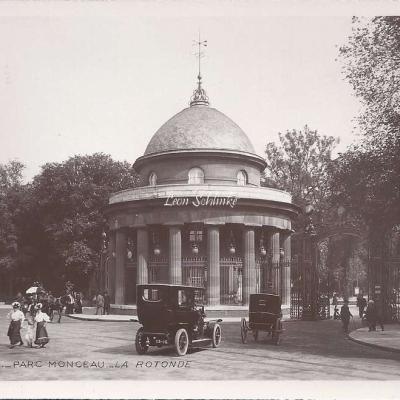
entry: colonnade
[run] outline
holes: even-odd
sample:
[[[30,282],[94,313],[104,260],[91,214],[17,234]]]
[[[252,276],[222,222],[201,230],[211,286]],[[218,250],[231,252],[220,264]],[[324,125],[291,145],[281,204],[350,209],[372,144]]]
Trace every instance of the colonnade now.
[[[272,281],[277,294],[281,295],[282,304],[290,305],[290,273],[291,245],[290,232],[275,230],[270,232],[267,239],[267,247],[272,257],[272,264],[277,266],[282,259],[281,250],[283,248],[283,261],[282,268],[273,269]],[[110,257],[110,267],[116,270],[109,282],[109,290],[114,293],[115,304],[125,304],[125,267],[127,248],[127,233],[123,228],[111,231],[109,243],[109,254],[115,254],[115,257]],[[204,225],[207,232],[207,264],[206,297],[208,305],[220,305],[220,225]],[[248,304],[250,294],[256,291],[256,254],[258,250],[255,243],[256,227],[250,226],[243,226],[242,235],[243,259],[242,286],[242,297],[244,305]],[[169,261],[168,265],[169,283],[174,284],[182,284],[182,225],[172,225],[168,227],[169,232]],[[150,248],[149,241],[149,230],[145,227],[140,227],[136,229],[137,240],[136,244],[137,250],[137,284],[148,284],[148,272]]]

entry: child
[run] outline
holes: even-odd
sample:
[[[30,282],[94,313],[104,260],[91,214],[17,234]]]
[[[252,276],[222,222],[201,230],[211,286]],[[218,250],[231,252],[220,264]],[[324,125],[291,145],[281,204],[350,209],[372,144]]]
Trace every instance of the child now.
[[[32,348],[33,347],[34,337],[34,320],[30,312],[27,312],[26,314],[26,318],[25,320],[27,324],[27,330],[25,335],[25,339],[27,342],[27,346]]]

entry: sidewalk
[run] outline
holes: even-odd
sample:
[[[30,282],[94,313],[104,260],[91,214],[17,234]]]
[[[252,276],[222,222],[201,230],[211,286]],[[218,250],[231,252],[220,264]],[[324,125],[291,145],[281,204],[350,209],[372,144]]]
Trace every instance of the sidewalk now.
[[[367,327],[360,328],[356,330],[349,333],[348,337],[355,342],[365,345],[378,348],[389,351],[394,352],[400,352],[400,324],[391,324],[383,326],[386,330],[382,331],[377,327],[377,331],[373,331],[369,332]]]

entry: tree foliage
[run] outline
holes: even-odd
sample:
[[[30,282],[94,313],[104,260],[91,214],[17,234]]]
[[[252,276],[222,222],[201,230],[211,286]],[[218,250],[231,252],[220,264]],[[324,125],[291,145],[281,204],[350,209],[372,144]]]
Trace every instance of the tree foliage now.
[[[39,279],[48,287],[59,290],[69,278],[81,288],[85,290],[92,272],[98,267],[101,244],[101,235],[104,225],[103,208],[107,205],[109,196],[113,192],[137,186],[138,177],[131,165],[125,162],[113,161],[109,155],[98,153],[93,155],[75,156],[61,163],[48,163],[43,166],[41,172],[30,183],[23,185],[21,181],[23,165],[15,162],[0,166],[0,272],[15,272],[13,276],[25,277],[26,281],[31,283],[34,279]]]
[[[316,210],[320,217],[327,206],[325,202],[328,190],[327,179],[328,167],[331,161],[332,151],[337,141],[334,137],[321,135],[315,130],[311,130],[307,125],[301,130],[289,130],[284,134],[279,132],[279,145],[272,143],[268,143],[265,150],[267,165],[265,175],[266,181],[266,185],[273,186],[291,193],[293,197],[293,202],[303,208],[307,202],[311,202]]]
[[[0,272],[15,270],[17,263],[17,251],[18,235],[15,218],[19,210],[20,202],[18,201],[22,186],[21,182],[22,178],[23,164],[15,160],[5,164],[0,164]]]
[[[109,155],[98,153],[88,156],[75,156],[62,163],[48,163],[43,166],[41,174],[35,177],[32,186],[32,196],[34,203],[36,218],[36,228],[42,241],[41,245],[47,248],[47,258],[42,260],[45,270],[55,269],[63,275],[64,279],[83,280],[98,267],[101,242],[101,233],[104,228],[104,219],[102,211],[108,202],[109,195],[113,192],[137,186],[138,177],[129,163],[113,161]]]
[[[362,136],[361,142],[342,155],[335,164],[332,173],[332,199],[336,202],[346,203],[351,208],[353,213],[361,217],[371,227],[387,230],[400,219],[400,124],[400,17],[379,17],[371,19],[353,19],[353,30],[347,44],[339,48],[345,76],[353,88],[355,94],[362,102],[362,110],[358,120]]]

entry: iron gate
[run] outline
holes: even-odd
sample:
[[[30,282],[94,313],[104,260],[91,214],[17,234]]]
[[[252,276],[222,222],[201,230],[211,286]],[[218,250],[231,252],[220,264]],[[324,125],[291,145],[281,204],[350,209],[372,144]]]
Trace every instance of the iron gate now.
[[[382,309],[383,318],[385,322],[389,322],[400,321],[400,260],[398,259],[385,260],[380,257],[370,257],[368,268],[368,282],[369,286],[368,295],[369,299],[375,300]]]
[[[290,311],[290,315],[291,319],[310,319],[314,313],[320,319],[330,319],[330,310],[329,293],[320,285],[318,263],[314,271],[312,261],[297,255],[292,259],[291,266],[291,288]]]

